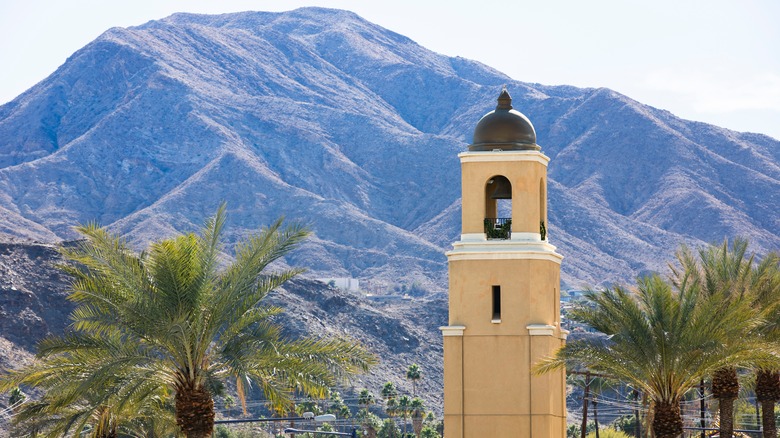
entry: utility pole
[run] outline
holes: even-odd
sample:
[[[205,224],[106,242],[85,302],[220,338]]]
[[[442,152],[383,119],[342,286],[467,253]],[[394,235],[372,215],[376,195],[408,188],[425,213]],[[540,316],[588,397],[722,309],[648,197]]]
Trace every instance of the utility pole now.
[[[585,374],[585,382],[583,400],[583,405],[582,414],[583,416],[581,430],[581,438],[585,438],[587,434],[588,399],[589,397],[590,373],[588,370]]]
[[[700,427],[702,428],[700,438],[706,438],[706,431],[704,430],[705,426],[705,415],[706,411],[705,398],[705,383],[703,379],[700,382],[699,390],[700,402]]]
[[[634,411],[636,424],[635,431],[635,438],[641,438],[641,429],[640,412],[638,404],[639,398],[639,392],[636,388],[633,391],[633,396],[635,404],[635,413]]]

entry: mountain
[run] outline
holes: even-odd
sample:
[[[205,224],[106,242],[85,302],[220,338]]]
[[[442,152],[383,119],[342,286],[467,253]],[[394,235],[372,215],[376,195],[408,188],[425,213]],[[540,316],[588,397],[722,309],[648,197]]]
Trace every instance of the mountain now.
[[[514,98],[513,105],[533,121],[542,151],[549,157],[549,237],[564,256],[562,278],[569,287],[625,281],[647,271],[662,271],[679,243],[698,245],[734,236],[747,236],[760,254],[780,247],[780,141],[759,134],[741,133],[678,118],[607,89],[591,89],[523,83],[475,61],[433,53],[409,39],[342,10],[305,8],[283,13],[252,12],[217,15],[177,14],[136,27],[111,29],[74,54],[50,76],[0,109],[0,236],[14,240],[52,242],[74,238],[73,225],[94,220],[123,234],[138,248],[153,239],[197,228],[223,201],[227,201],[231,241],[281,216],[309,224],[315,235],[286,262],[311,268],[308,276],[356,276],[368,290],[385,291],[414,282],[433,293],[446,290],[446,251],[460,234],[459,167],[457,154],[466,148],[478,119],[492,108],[504,83]]]
[[[285,311],[276,317],[276,322],[284,327],[285,334],[292,337],[347,337],[359,341],[382,360],[367,373],[356,377],[340,390],[354,412],[358,410],[356,398],[361,388],[368,388],[377,395],[385,382],[393,381],[402,393],[412,394],[412,385],[405,377],[406,368],[413,363],[420,364],[424,373],[418,389],[430,408],[441,414],[443,400],[442,363],[442,338],[437,328],[447,323],[447,302],[443,297],[416,300],[402,299],[383,301],[366,299],[353,293],[329,287],[321,282],[299,278],[285,283],[284,287],[269,294],[265,303],[282,307]],[[69,280],[56,266],[64,261],[53,245],[13,243],[0,245],[0,370],[19,367],[30,363],[36,342],[50,334],[61,334],[70,323],[69,315],[75,305],[66,299]],[[0,437],[6,437],[7,421],[7,396],[0,398]],[[262,394],[251,394],[250,401],[264,400]]]

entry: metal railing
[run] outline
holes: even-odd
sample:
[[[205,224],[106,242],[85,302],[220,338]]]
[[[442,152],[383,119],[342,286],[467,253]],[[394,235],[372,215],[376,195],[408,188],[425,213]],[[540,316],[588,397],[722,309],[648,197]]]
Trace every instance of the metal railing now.
[[[484,218],[484,227],[485,233],[488,239],[510,239],[511,235],[511,225],[512,221],[511,218]]]

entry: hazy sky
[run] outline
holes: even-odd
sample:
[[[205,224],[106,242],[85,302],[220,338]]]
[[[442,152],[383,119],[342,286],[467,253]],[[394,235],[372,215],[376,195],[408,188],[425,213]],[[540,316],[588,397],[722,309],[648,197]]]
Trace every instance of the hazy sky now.
[[[522,81],[554,85],[565,84],[586,87],[608,87],[644,103],[667,110],[683,118],[702,121],[737,130],[766,133],[780,140],[780,0],[637,1],[631,0],[442,1],[436,0],[291,0],[257,1],[235,0],[142,0],[120,1],[98,0],[0,0],[0,104],[5,103],[53,72],[66,58],[112,26],[133,26],[177,12],[218,13],[252,10],[279,11],[305,6],[322,6],[352,10],[372,22],[405,35],[435,52],[478,60]]]

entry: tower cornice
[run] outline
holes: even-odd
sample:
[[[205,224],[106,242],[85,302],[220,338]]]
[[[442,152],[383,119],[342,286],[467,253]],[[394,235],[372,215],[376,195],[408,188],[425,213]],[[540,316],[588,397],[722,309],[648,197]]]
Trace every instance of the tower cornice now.
[[[480,241],[460,241],[453,244],[454,249],[445,253],[449,261],[462,260],[517,260],[524,259],[547,260],[560,264],[563,258],[562,255],[556,252],[556,247],[544,241],[524,241],[502,240],[484,240]]]
[[[498,150],[494,151],[469,151],[458,154],[461,163],[476,162],[505,162],[518,161],[537,162],[545,166],[549,164],[550,158],[541,152],[537,151],[505,151]]]

